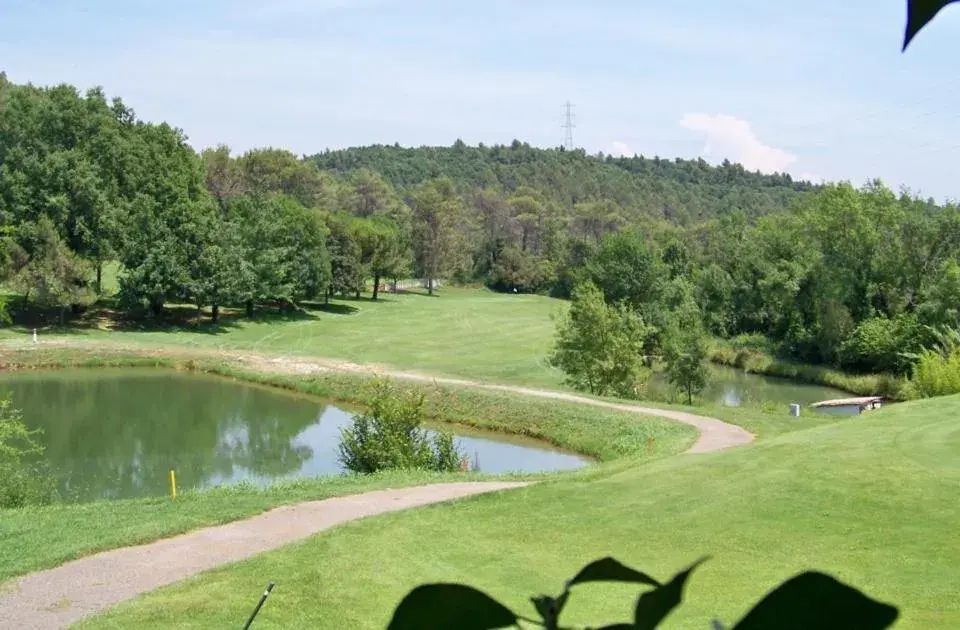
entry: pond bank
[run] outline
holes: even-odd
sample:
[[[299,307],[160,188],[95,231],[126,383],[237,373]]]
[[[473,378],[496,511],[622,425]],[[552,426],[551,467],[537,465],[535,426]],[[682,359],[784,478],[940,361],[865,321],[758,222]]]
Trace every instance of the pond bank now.
[[[43,346],[0,344],[0,370],[23,370],[76,367],[159,367],[216,374],[248,382],[282,388],[346,404],[363,405],[369,397],[368,384],[378,377],[391,378],[400,388],[426,393],[426,420],[534,438],[605,462],[627,456],[646,458],[680,453],[697,441],[697,430],[685,419],[696,418],[692,414],[598,401],[570,394],[475,383],[467,381],[385,370],[377,367],[303,358],[275,357],[236,352],[99,345],[95,348],[71,340],[46,342]],[[718,446],[731,446],[721,439]],[[723,428],[726,424],[714,419]]]
[[[890,374],[851,374],[824,366],[796,363],[775,358],[771,354],[750,348],[736,347],[725,342],[716,342],[709,352],[709,360],[715,364],[743,370],[744,372],[763,375],[830,387],[860,396],[870,396],[881,395],[897,401],[905,400],[900,391],[905,381],[901,378]]]
[[[10,393],[28,429],[40,431],[35,440],[44,447],[43,453],[27,457],[27,463],[40,465],[57,485],[59,497],[72,502],[170,495],[170,471],[175,470],[178,492],[247,482],[260,487],[293,480],[348,474],[339,457],[340,435],[358,411],[330,401],[211,374],[189,373],[161,368],[80,368],[71,369],[0,372],[0,393]],[[591,460],[538,440],[447,425],[424,424],[428,434],[440,429],[448,431],[470,471],[485,475],[537,475],[590,466]]]

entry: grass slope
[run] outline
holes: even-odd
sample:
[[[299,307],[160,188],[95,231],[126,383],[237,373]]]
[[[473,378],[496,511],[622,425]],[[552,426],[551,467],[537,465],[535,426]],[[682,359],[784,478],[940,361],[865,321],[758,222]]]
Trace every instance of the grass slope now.
[[[201,324],[152,329],[132,324],[106,331],[97,327],[105,322],[93,314],[68,331],[80,335],[148,346],[186,346],[251,350],[266,353],[283,353],[329,357],[364,363],[376,363],[441,375],[452,375],[490,381],[552,387],[560,386],[562,373],[546,365],[545,359],[553,342],[554,324],[551,318],[566,308],[564,301],[538,296],[500,294],[486,290],[445,288],[432,297],[420,292],[383,295],[377,303],[365,298],[358,300],[332,300],[330,305],[314,305],[314,310],[285,316],[265,311],[251,322],[238,313],[226,312],[222,325],[214,326],[206,316]],[[27,318],[14,327],[0,332],[0,338],[23,337],[36,324]]]
[[[345,525],[333,531],[153,593],[86,623],[83,627],[212,628],[241,624],[266,581],[275,580],[278,586],[256,621],[258,628],[382,628],[396,603],[412,587],[427,580],[463,581],[483,589],[522,612],[531,613],[528,596],[557,590],[583,563],[608,554],[664,579],[706,553],[714,556],[690,581],[687,601],[664,628],[706,628],[713,617],[732,623],[766,592],[788,577],[809,567],[823,570],[901,608],[900,629],[960,627],[960,603],[957,599],[960,505],[957,499],[960,472],[960,397],[897,405],[863,416],[759,441],[751,446],[711,455],[664,458],[642,466],[617,463],[586,476]],[[634,590],[627,587],[585,587],[575,593],[568,608],[570,625],[629,619]]]

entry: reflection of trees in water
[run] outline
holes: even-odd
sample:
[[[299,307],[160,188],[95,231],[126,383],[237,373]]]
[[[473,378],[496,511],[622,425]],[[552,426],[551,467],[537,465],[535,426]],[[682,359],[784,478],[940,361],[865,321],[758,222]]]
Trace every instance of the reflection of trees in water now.
[[[12,390],[16,407],[22,409],[27,423],[44,428],[45,458],[58,471],[62,489],[83,498],[161,494],[167,491],[169,470],[176,469],[181,484],[192,487],[212,478],[231,478],[245,470],[261,476],[279,476],[296,472],[313,454],[310,447],[294,444],[296,436],[319,418],[322,408],[317,403],[218,379],[165,373],[118,373],[106,375],[93,372],[35,375],[3,379],[0,388]]]

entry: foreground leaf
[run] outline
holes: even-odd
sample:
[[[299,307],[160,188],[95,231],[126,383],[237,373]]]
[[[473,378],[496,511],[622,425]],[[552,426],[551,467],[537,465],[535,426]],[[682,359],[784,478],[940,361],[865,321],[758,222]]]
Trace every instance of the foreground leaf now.
[[[560,597],[556,598],[549,596],[540,596],[531,598],[531,600],[542,619],[546,628],[551,629],[557,627],[559,616],[562,611],[569,596],[569,592],[564,592]]]
[[[827,575],[817,572],[806,572],[789,580],[767,595],[735,626],[733,630],[758,630],[772,628],[783,630],[798,630],[812,628],[820,630],[882,630],[892,625],[898,616],[898,608],[871,599],[855,588],[846,585]]]
[[[588,564],[582,569],[567,584],[567,588],[581,583],[603,581],[612,581],[645,584],[656,587],[662,586],[658,581],[646,574],[626,566],[611,557],[607,557]]]
[[[518,616],[495,600],[482,592],[473,588],[458,584],[437,583],[421,585],[407,594],[397,607],[386,630],[445,630],[449,628],[458,628],[464,630],[492,630],[517,625]]]
[[[926,26],[943,8],[958,0],[908,0],[908,18],[902,51],[905,50],[920,30]]]
[[[687,580],[693,571],[708,558],[702,558],[687,569],[678,574],[668,583],[652,591],[642,594],[638,599],[636,606],[634,628],[640,630],[654,630],[658,625],[682,600],[683,589]]]

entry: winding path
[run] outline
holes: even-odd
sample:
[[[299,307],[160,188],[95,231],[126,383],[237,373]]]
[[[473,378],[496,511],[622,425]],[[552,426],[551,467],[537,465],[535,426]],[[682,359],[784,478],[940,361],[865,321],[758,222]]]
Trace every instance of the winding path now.
[[[474,482],[429,485],[395,490],[390,489],[281,507],[245,520],[203,529],[144,545],[113,550],[75,560],[52,569],[33,573],[5,584],[0,592],[0,628],[45,630],[63,628],[85,617],[105,610],[123,601],[227,563],[235,562],[307,537],[340,524],[365,517],[486,493],[529,485],[521,482]]]
[[[0,627],[37,629],[60,628],[133,597],[227,563],[233,562],[276,548],[354,519],[457,499],[461,497],[525,486],[522,482],[465,482],[422,486],[396,490],[384,490],[281,507],[245,520],[203,529],[140,546],[117,549],[74,560],[55,568],[30,574],[0,585]],[[603,401],[568,393],[442,377],[326,359],[263,355],[238,351],[168,348],[48,338],[39,346],[17,341],[0,342],[0,351],[38,347],[71,348],[162,357],[224,358],[246,367],[275,373],[306,374],[332,371],[379,375],[399,379],[501,391],[671,419],[697,428],[700,436],[687,453],[707,453],[750,443],[755,437],[743,428],[712,418],[679,411]]]
[[[398,379],[508,392],[528,396],[551,399],[664,418],[690,425],[697,429],[699,436],[687,453],[708,453],[746,444],[754,441],[754,435],[741,427],[713,418],[680,411],[645,407],[631,404],[610,402],[564,392],[488,383],[447,377],[440,377],[408,371],[400,371],[384,366],[359,364],[338,360],[299,356],[267,355],[237,350],[207,349],[180,347],[155,347],[142,345],[57,338],[47,338],[37,346],[17,340],[0,341],[0,357],[4,348],[22,350],[26,348],[73,348],[87,350],[122,352],[144,356],[214,358],[230,360],[253,369],[286,374],[310,374],[324,372],[344,372],[383,376]]]

